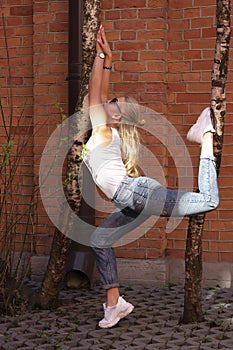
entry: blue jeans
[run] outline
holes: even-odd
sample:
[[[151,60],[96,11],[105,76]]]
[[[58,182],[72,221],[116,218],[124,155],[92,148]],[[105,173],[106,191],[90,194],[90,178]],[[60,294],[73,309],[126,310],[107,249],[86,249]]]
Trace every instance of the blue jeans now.
[[[114,251],[112,247],[115,242],[153,215],[167,217],[182,217],[211,211],[217,208],[219,204],[219,197],[215,159],[214,157],[200,157],[200,162],[198,179],[199,193],[167,189],[154,179],[146,177],[131,178],[127,176],[123,179],[112,200],[117,208],[113,213],[104,220],[94,232],[91,237],[91,244],[95,254],[97,267],[100,274],[103,285],[105,289],[119,286],[116,261]]]

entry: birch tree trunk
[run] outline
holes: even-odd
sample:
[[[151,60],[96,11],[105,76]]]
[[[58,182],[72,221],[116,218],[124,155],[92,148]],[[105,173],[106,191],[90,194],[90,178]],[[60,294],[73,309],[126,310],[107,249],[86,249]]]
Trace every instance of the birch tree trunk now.
[[[71,239],[61,232],[68,232],[72,226],[72,222],[66,209],[67,205],[66,204],[63,213],[62,230],[55,229],[47,270],[43,281],[40,293],[40,303],[43,308],[47,308],[55,305],[57,300],[64,277],[67,259],[71,243]],[[101,0],[86,0],[84,4],[83,37],[83,62],[80,93],[75,111],[81,111],[87,108],[87,98],[89,78],[95,54],[95,39],[99,23]],[[77,152],[81,152],[81,145],[87,141],[87,133],[84,131],[89,129],[89,116],[85,113],[78,113],[75,125],[71,126],[77,128],[75,133],[84,135],[74,143],[68,155],[67,175],[68,173],[70,181],[69,181],[64,189],[67,200],[74,212],[78,215],[81,201],[81,195],[79,187],[77,172]]]
[[[226,97],[225,92],[227,75],[230,37],[230,0],[216,0],[216,21],[217,25],[216,32],[216,44],[214,61],[211,80],[211,109],[213,124],[217,132],[214,138],[214,154],[217,159],[217,172],[219,175],[222,154],[224,123],[224,119],[226,112]],[[183,323],[199,322],[203,320],[202,301],[202,289],[201,285],[202,279],[202,232],[205,219],[205,215],[190,216],[187,238],[185,260],[185,295],[184,302]]]

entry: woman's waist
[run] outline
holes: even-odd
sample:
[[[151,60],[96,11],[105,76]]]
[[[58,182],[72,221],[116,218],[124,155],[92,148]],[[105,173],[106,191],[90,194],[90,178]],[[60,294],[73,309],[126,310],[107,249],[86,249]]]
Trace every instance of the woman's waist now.
[[[108,197],[110,199],[112,199],[119,186],[126,175],[125,176],[125,171],[118,173],[120,172],[114,173],[116,172],[110,172],[102,170],[96,174],[95,181],[96,183]]]
[[[112,202],[113,201],[117,200],[118,197],[121,197],[126,195],[126,191],[128,191],[128,194],[134,192],[139,193],[146,196],[146,193],[148,189],[147,178],[142,176],[134,178],[127,175],[125,175],[122,179],[117,188],[112,198]]]

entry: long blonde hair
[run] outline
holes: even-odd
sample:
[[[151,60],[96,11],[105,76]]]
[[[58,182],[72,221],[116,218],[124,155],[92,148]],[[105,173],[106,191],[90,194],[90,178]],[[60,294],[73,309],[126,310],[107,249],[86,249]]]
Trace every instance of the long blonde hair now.
[[[138,158],[140,143],[140,139],[137,127],[138,125],[142,125],[139,120],[140,115],[139,106],[136,100],[129,96],[125,96],[126,104],[125,102],[123,112],[121,115],[121,119],[118,126],[118,131],[122,141],[121,148],[122,157],[126,170],[128,176],[133,177],[137,177],[140,175],[137,163],[138,163]]]

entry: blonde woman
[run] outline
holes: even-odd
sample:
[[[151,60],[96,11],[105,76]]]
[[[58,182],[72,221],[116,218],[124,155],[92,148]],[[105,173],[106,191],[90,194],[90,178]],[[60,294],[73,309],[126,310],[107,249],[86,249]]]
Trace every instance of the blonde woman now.
[[[96,47],[96,54],[90,79],[89,90],[90,115],[92,126],[92,134],[87,144],[87,154],[84,160],[92,174],[95,183],[116,206],[116,210],[102,222],[92,235],[91,244],[96,256],[96,261],[103,285],[106,290],[106,303],[104,303],[104,317],[99,323],[100,328],[108,328],[114,326],[124,317],[131,313],[134,307],[120,296],[116,260],[112,246],[118,239],[139,225],[152,215],[163,216],[182,216],[211,211],[217,208],[219,200],[215,160],[213,153],[213,136],[214,130],[211,121],[209,108],[204,109],[196,123],[190,130],[188,134],[188,140],[201,143],[201,151],[199,171],[199,193],[171,190],[163,187],[160,183],[151,178],[139,176],[137,166],[137,159],[139,144],[139,138],[137,128],[140,123],[140,118],[138,105],[135,100],[127,96],[123,96],[107,101],[107,94],[112,61],[112,54],[106,38],[103,26],[101,26],[97,34]]]

